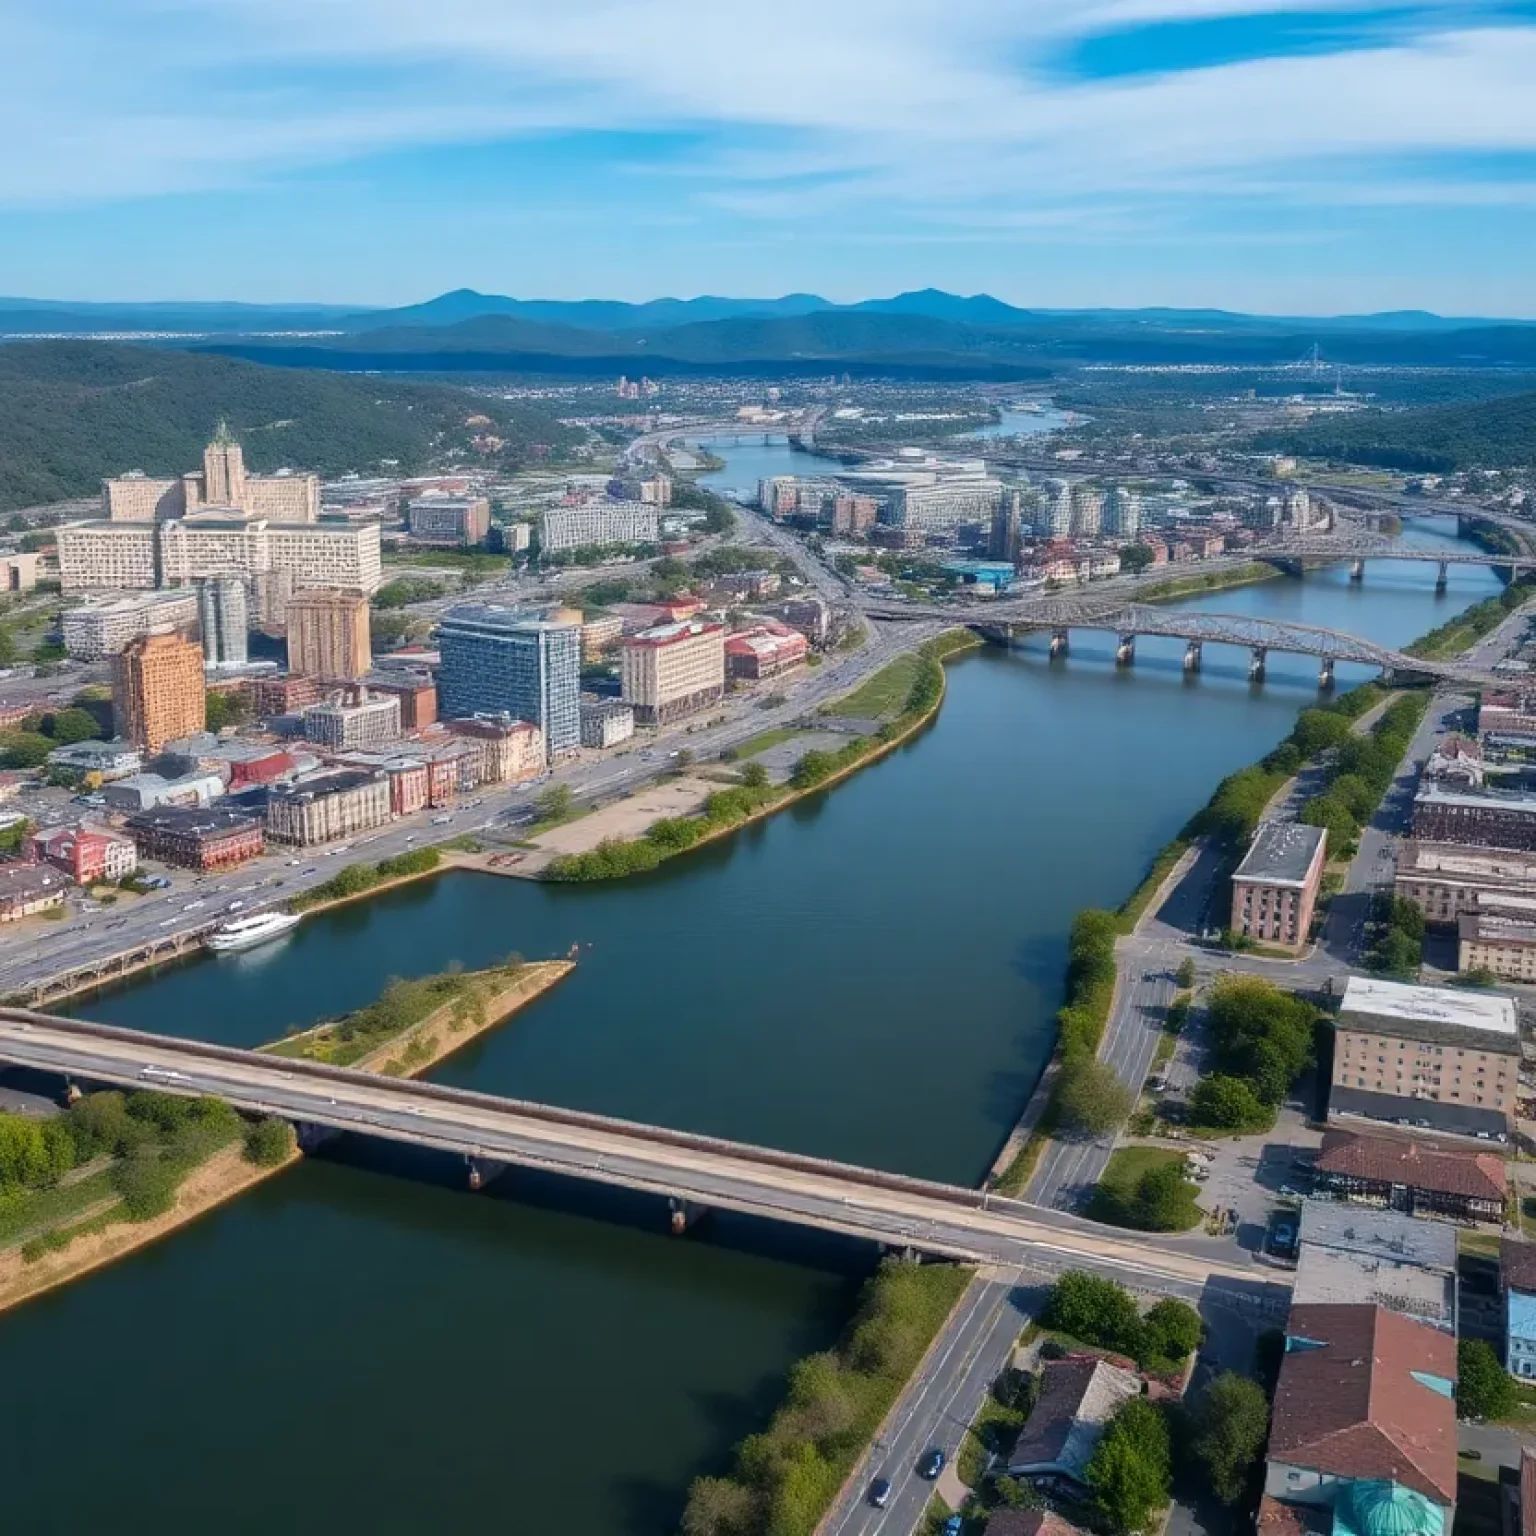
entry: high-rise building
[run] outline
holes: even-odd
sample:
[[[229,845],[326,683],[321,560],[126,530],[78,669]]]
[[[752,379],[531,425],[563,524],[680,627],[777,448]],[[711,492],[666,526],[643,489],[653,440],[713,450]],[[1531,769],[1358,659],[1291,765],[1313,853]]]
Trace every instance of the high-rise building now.
[[[553,553],[571,549],[617,545],[653,545],[659,541],[659,514],[656,506],[635,501],[595,500],[572,506],[546,509],[540,516],[540,541],[542,552]]]
[[[158,753],[166,743],[202,731],[206,725],[205,684],[202,651],[197,644],[176,635],[149,635],[131,642],[117,657],[114,673],[114,709],[118,734],[149,754]]]
[[[839,494],[832,500],[831,529],[834,534],[840,536],[857,536],[868,532],[877,521],[879,505],[875,497],[855,494]]]
[[[1073,488],[1071,533],[1076,537],[1091,539],[1100,537],[1103,521],[1104,493],[1096,487],[1080,483]]]
[[[534,619],[509,608],[467,603],[448,611],[440,624],[437,637],[441,660],[438,683],[440,713],[446,718],[504,714],[532,722],[542,729],[548,755],[555,758],[580,747],[579,715],[581,643],[579,624]]]
[[[225,423],[221,421],[214,439],[205,449],[202,472],[162,479],[149,478],[138,472],[103,481],[102,514],[112,522],[150,522],[181,517],[208,508],[223,508],[284,522],[311,523],[319,517],[320,497],[318,479],[314,475],[283,473],[271,476],[252,476],[246,474],[242,450]]]
[[[429,495],[410,501],[408,511],[410,536],[419,542],[471,548],[485,543],[490,525],[490,503],[485,497]]]
[[[725,680],[725,626],[684,621],[643,631],[624,642],[621,653],[622,700],[633,707],[637,721],[644,724],[663,725],[716,703],[723,697]]]
[[[1072,530],[1073,510],[1073,492],[1070,483],[1059,481],[1051,481],[1046,484],[1043,497],[1039,504],[1035,526],[1036,532],[1045,538],[1064,538],[1070,536]]]
[[[225,577],[206,580],[198,585],[198,607],[205,666],[210,669],[244,666],[248,659],[248,607],[244,584],[236,578]]]
[[[1138,492],[1123,486],[1116,486],[1110,494],[1107,511],[1106,530],[1122,538],[1136,538],[1141,531],[1142,513],[1141,499]]]
[[[1003,492],[1000,483],[983,475],[957,474],[930,484],[907,485],[896,488],[891,497],[890,521],[893,526],[937,530],[951,529],[965,523],[978,523],[989,526]]]
[[[190,629],[198,617],[198,595],[187,590],[117,597],[87,602],[65,611],[61,619],[64,644],[70,656],[80,660],[99,660],[117,654],[128,642],[147,633],[178,628]]]
[[[351,681],[362,677],[372,665],[368,598],[360,594],[319,588],[300,591],[289,600],[286,611],[288,660],[290,674],[339,681]]]
[[[1016,488],[1004,492],[993,518],[988,549],[989,558],[998,561],[1016,562],[1020,548],[1020,532],[1022,497]]]
[[[401,734],[401,700],[392,693],[373,697],[363,688],[353,700],[341,698],[307,707],[303,713],[304,737],[312,743],[335,750],[365,750],[396,740]]]

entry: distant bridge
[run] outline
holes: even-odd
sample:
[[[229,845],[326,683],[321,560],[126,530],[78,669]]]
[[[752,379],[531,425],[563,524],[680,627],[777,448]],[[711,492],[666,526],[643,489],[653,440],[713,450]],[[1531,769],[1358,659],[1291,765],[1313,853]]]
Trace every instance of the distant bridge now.
[[[1498,681],[1491,672],[1459,663],[1423,660],[1373,643],[1343,631],[1245,616],[1185,610],[1083,597],[1047,599],[1016,609],[1004,602],[968,610],[870,605],[865,612],[872,618],[930,619],[941,616],[989,635],[1049,630],[1052,656],[1068,654],[1072,629],[1104,630],[1118,636],[1117,661],[1124,666],[1134,663],[1136,638],[1146,635],[1186,640],[1185,669],[1200,671],[1205,644],[1222,644],[1250,651],[1250,676],[1257,681],[1264,677],[1269,651],[1315,656],[1320,660],[1320,685],[1332,684],[1334,665],[1340,661],[1367,665],[1397,677],[1420,677],[1472,686],[1489,686]]]
[[[11,1009],[0,1009],[0,1061],[82,1081],[222,1098],[241,1111],[289,1119],[308,1148],[319,1144],[328,1132],[350,1131],[464,1156],[473,1187],[512,1164],[654,1194],[670,1201],[676,1230],[712,1207],[838,1232],[904,1251],[971,1261],[1016,1264],[1051,1273],[1082,1267],[1113,1274],[1145,1290],[1202,1295],[1213,1289],[1261,1305],[1278,1297],[1270,1276],[1239,1256],[1215,1258],[1198,1239],[1129,1235],[1115,1228],[971,1189],[656,1126],[256,1052]]]

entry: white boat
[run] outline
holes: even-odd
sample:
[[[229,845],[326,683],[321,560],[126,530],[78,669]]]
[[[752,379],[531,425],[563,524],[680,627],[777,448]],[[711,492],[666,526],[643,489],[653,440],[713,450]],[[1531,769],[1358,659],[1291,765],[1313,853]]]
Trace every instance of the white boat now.
[[[275,911],[235,918],[213,932],[206,940],[207,948],[221,952],[242,951],[268,941],[288,932],[299,924],[300,918],[296,915]]]

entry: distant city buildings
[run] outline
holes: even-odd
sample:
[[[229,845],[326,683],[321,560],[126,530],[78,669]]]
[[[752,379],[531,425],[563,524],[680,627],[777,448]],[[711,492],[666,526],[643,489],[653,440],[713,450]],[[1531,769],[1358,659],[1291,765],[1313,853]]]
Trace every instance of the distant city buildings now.
[[[930,531],[951,529],[963,523],[976,523],[989,528],[1003,492],[1000,482],[981,475],[958,475],[932,484],[901,486],[892,491],[889,520],[894,527]]]
[[[538,777],[546,770],[547,754],[543,731],[530,721],[506,716],[477,716],[469,719],[457,719],[449,722],[449,729],[455,734],[480,743],[483,763],[482,778],[487,783],[521,783]]]
[[[476,547],[485,543],[490,527],[490,502],[484,497],[433,494],[410,500],[408,507],[408,527],[412,539],[420,543],[465,548]]]
[[[579,625],[532,619],[513,610],[489,605],[465,604],[448,611],[440,624],[438,638],[441,660],[438,683],[440,710],[447,717],[505,714],[532,722],[542,730],[548,754],[554,759],[580,747],[579,701],[580,697],[581,633]]]
[[[686,620],[645,630],[623,641],[621,652],[621,699],[634,709],[637,722],[647,725],[665,725],[717,703],[723,696],[725,681],[725,631],[723,625]]]
[[[372,666],[369,602],[361,593],[316,588],[295,593],[286,606],[287,645],[289,673],[329,681],[351,681],[362,677]]]
[[[202,652],[197,644],[175,635],[150,635],[130,642],[116,658],[113,696],[115,716],[120,734],[135,746],[153,755],[168,742],[202,730],[205,723],[205,684]]]
[[[71,656],[83,661],[98,660],[117,655],[129,641],[151,632],[191,628],[199,619],[198,593],[188,590],[123,596],[89,601],[64,611],[61,624],[65,648]]]
[[[243,583],[234,577],[209,578],[198,584],[197,595],[199,619],[205,668],[214,670],[242,667],[248,663],[248,613],[246,589]]]

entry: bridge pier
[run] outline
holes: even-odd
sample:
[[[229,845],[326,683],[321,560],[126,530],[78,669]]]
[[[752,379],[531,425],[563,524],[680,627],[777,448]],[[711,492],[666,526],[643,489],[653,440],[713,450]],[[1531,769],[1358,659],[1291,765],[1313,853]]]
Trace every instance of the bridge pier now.
[[[1049,652],[1051,658],[1064,657],[1069,654],[1069,631],[1065,628],[1058,628],[1053,631]]]
[[[1129,666],[1133,664],[1135,659],[1135,633],[1120,635],[1116,656],[1116,665],[1121,666]]]
[[[1445,592],[1448,585],[1448,561],[1443,560],[1439,561],[1435,590],[1437,594]]]
[[[506,1172],[510,1165],[504,1161],[493,1159],[476,1154],[465,1154],[465,1161],[468,1171],[467,1178],[468,1186],[471,1191],[479,1191]]]
[[[1352,562],[1350,576],[1350,581],[1356,583],[1363,582],[1365,571],[1365,561],[1363,557],[1357,557]]]
[[[1197,673],[1201,671],[1203,659],[1203,646],[1200,640],[1190,640],[1187,644],[1183,662],[1183,670],[1188,673]]]
[[[306,1155],[311,1155],[330,1142],[338,1138],[342,1133],[338,1128],[305,1121],[294,1122],[296,1140],[300,1150]]]
[[[1267,658],[1267,648],[1262,646],[1252,647],[1249,671],[1249,682],[1262,682],[1266,676]]]
[[[670,1210],[670,1230],[675,1235],[683,1235],[700,1219],[708,1213],[708,1207],[681,1197],[672,1197],[669,1202]]]
[[[1326,656],[1321,659],[1318,680],[1318,686],[1320,690],[1331,690],[1335,684],[1335,659],[1330,656]]]

